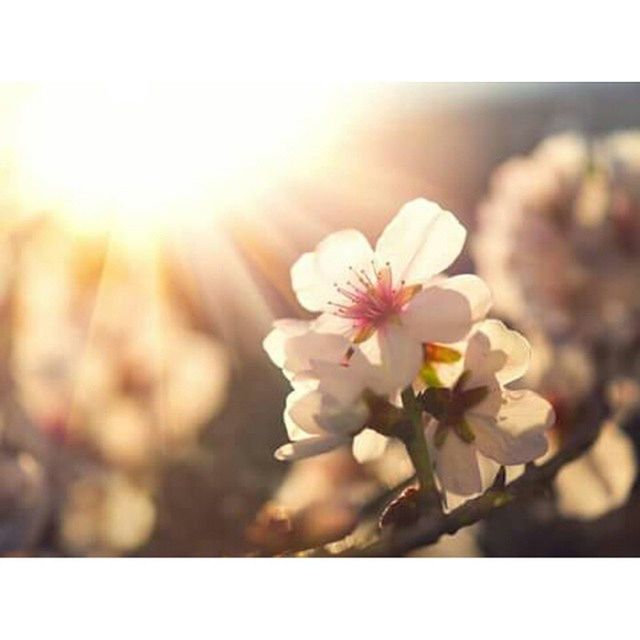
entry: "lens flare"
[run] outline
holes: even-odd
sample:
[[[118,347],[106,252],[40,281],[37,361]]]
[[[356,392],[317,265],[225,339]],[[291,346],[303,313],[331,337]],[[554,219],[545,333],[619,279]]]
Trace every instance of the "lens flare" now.
[[[330,111],[335,88],[299,85],[162,85],[144,86],[67,85],[34,87],[21,113],[15,136],[22,196],[34,209],[58,212],[72,226],[98,231],[115,223],[129,232],[147,232],[169,226],[206,224],[265,192],[283,175],[313,161],[337,127]]]

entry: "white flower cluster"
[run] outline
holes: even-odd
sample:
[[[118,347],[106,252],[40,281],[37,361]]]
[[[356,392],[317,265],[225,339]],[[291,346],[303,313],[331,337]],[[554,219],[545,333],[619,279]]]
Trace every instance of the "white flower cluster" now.
[[[320,314],[312,321],[278,320],[263,345],[273,362],[281,368],[293,387],[285,405],[284,420],[291,442],[277,449],[275,456],[281,460],[293,460],[323,453],[352,442],[354,456],[362,462],[381,455],[390,437],[397,437],[407,444],[406,425],[411,422],[426,446],[423,463],[428,463],[441,491],[463,496],[480,493],[492,483],[501,465],[519,465],[540,457],[547,449],[546,430],[554,423],[552,405],[532,391],[510,389],[506,386],[522,377],[529,367],[530,351],[529,342],[497,320],[486,319],[492,297],[485,283],[475,275],[444,276],[442,272],[460,255],[467,232],[453,214],[422,198],[404,205],[372,248],[364,235],[354,229],[332,233],[296,262],[291,271],[293,288],[303,308]]]

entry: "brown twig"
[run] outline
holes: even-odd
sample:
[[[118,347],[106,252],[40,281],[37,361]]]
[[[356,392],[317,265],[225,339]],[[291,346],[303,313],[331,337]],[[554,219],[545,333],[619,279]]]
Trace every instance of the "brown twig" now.
[[[415,549],[433,544],[446,534],[452,534],[483,519],[496,510],[517,500],[521,500],[540,491],[552,481],[561,468],[581,455],[593,444],[599,433],[599,427],[595,427],[586,435],[567,446],[547,462],[539,466],[530,465],[522,476],[505,487],[494,486],[481,495],[447,514],[442,514],[435,510],[431,513],[424,516],[411,527],[399,528],[385,532],[375,541],[363,547],[347,549],[338,553],[331,553],[327,548],[317,549],[305,554],[311,556],[347,556],[370,557],[402,556]]]

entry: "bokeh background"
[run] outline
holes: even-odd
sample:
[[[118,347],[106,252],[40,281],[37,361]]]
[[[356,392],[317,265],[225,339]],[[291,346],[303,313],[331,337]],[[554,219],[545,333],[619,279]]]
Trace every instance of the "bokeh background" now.
[[[418,553],[429,555],[639,555],[640,501],[635,485],[640,338],[640,132],[640,84],[393,84],[340,86],[266,85],[3,85],[0,94],[0,553],[10,555],[91,555],[200,556],[277,554],[337,540],[357,529],[371,532],[388,490],[407,478],[408,467],[401,450],[391,449],[377,464],[358,466],[346,449],[290,466],[273,460],[273,450],[286,439],[281,415],[288,384],[263,353],[261,343],[275,317],[304,315],[291,294],[288,272],[294,260],[332,230],[357,226],[373,240],[403,203],[420,196],[435,200],[458,215],[469,229],[469,240],[454,272],[478,271],[495,290],[496,312],[529,336],[538,355],[529,383],[553,400],[560,420],[552,436],[554,450],[579,429],[603,428],[596,446],[526,504],[511,505],[479,524]]]

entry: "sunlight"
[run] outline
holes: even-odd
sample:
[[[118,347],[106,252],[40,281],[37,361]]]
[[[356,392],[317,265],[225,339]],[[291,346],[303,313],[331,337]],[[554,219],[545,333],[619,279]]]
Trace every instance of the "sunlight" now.
[[[314,160],[336,127],[336,113],[331,111],[335,91],[326,87],[235,85],[124,86],[49,86],[33,89],[21,114],[15,135],[21,195],[32,208],[55,212],[73,227],[87,232],[120,225],[127,233],[146,233],[178,224],[198,227],[228,213],[235,205],[255,199],[279,177]]]

